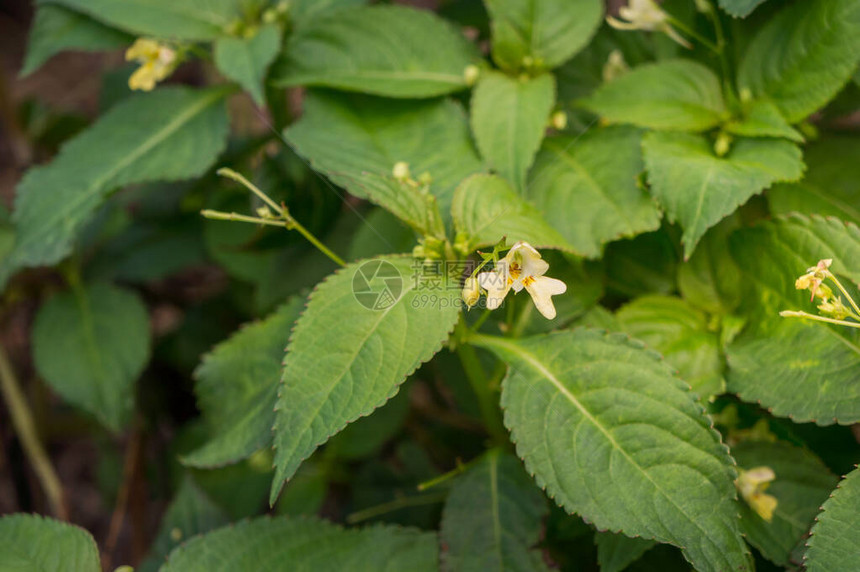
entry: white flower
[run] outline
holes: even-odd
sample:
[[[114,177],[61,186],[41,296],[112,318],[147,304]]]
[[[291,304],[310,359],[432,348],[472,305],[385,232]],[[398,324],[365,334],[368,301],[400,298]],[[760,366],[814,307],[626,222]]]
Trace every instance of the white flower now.
[[[665,33],[674,41],[687,48],[692,48],[691,44],[678,34],[670,24],[668,14],[662,10],[654,0],[629,0],[627,6],[622,6],[618,12],[623,21],[610,16],[605,19],[610,26],[622,30],[636,30],[655,31]]]
[[[526,242],[517,242],[492,272],[478,274],[477,279],[480,286],[487,291],[487,308],[491,310],[498,308],[511,288],[517,293],[525,288],[531,296],[535,305],[542,315],[548,319],[554,319],[556,312],[551,297],[565,292],[567,288],[565,282],[544,276],[549,266],[541,257],[537,250]]]

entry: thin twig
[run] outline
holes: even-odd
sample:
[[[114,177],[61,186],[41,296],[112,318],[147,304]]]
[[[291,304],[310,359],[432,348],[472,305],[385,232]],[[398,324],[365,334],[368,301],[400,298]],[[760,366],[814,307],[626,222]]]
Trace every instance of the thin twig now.
[[[107,536],[104,545],[103,561],[105,569],[111,569],[112,556],[125,521],[125,517],[131,486],[137,471],[140,456],[141,434],[139,419],[136,415],[130,438],[125,452],[122,481],[119,489]]]
[[[64,494],[61,483],[39,438],[32,414],[4,349],[0,345],[0,389],[7,405],[14,429],[44,491],[53,514],[61,520],[69,520],[68,510],[65,503]]]

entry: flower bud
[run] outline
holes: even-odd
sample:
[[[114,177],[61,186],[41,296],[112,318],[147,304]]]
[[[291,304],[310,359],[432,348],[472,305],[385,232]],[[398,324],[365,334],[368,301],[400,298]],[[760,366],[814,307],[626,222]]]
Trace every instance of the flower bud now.
[[[554,129],[559,130],[563,130],[567,127],[568,123],[568,119],[567,114],[563,111],[557,111],[551,115],[550,120],[550,124]]]
[[[476,65],[472,64],[465,67],[463,74],[464,80],[467,86],[472,87],[477,82],[480,75],[480,68]]]
[[[461,295],[464,302],[469,309],[476,304],[480,297],[480,287],[478,283],[477,277],[473,276],[466,279]]]
[[[402,183],[404,182],[408,182],[411,176],[410,173],[409,164],[403,161],[395,163],[395,164],[392,170],[392,176],[398,181]]]

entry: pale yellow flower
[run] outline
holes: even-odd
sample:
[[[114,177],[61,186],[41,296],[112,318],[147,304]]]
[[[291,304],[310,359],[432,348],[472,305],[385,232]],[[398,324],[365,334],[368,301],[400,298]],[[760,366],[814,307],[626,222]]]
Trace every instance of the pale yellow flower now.
[[[466,279],[461,295],[463,300],[469,309],[476,304],[480,297],[481,289],[476,277],[473,276]]]
[[[128,83],[131,90],[151,91],[157,83],[169,76],[175,69],[179,62],[175,50],[152,39],[146,38],[139,38],[126,52],[125,57],[127,61],[137,61],[142,65],[130,76]]]
[[[627,6],[622,6],[618,12],[623,21],[610,16],[606,18],[607,23],[614,28],[622,30],[635,30],[654,31],[664,33],[676,42],[687,48],[692,48],[691,44],[678,33],[670,24],[668,14],[653,0],[629,0]]]
[[[763,519],[768,522],[772,521],[774,511],[778,504],[777,499],[771,495],[763,493],[775,478],[775,473],[770,467],[761,466],[747,470],[739,469],[739,475],[735,483],[736,487],[747,504]]]
[[[526,242],[517,242],[510,250],[493,271],[478,274],[477,279],[479,284],[487,293],[487,308],[491,310],[496,309],[501,305],[508,292],[512,289],[517,293],[524,289],[529,293],[539,312],[548,319],[555,319],[556,311],[551,297],[565,292],[567,288],[566,284],[560,280],[544,276],[549,267],[548,263],[542,259],[538,251]]]

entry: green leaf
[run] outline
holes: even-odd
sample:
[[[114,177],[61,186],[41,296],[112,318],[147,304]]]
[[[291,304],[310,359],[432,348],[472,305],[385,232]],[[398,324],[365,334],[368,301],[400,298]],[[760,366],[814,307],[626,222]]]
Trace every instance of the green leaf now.
[[[171,550],[182,542],[199,534],[204,533],[229,523],[229,516],[208,497],[195,483],[191,475],[185,475],[174,497],[162,518],[157,536],[153,542],[149,557],[136,568],[137,572],[156,572]]]
[[[272,71],[272,82],[281,87],[304,86],[319,86],[400,98],[431,97],[462,90],[467,87],[464,75],[465,68],[478,61],[479,54],[458,30],[431,12],[398,6],[374,6],[351,8],[324,13],[296,31],[287,44],[283,58],[277,62]]]
[[[724,392],[723,367],[718,332],[709,329],[707,316],[678,297],[652,295],[639,298],[619,309],[616,318],[621,330],[642,341],[661,353],[671,365],[678,369],[680,376],[691,385],[692,391],[705,401]]]
[[[604,334],[593,330],[576,330],[515,340],[483,336],[474,338],[473,342],[494,352],[510,366],[502,387],[502,407],[518,453],[541,487],[562,507],[591,521],[595,526],[678,546],[699,571],[749,569],[752,563],[739,531],[733,481],[735,474],[731,459],[706,415],[669,366],[625,336]]]
[[[374,196],[378,200],[391,194],[382,184],[390,185],[390,177],[395,164],[402,161],[408,163],[412,174],[417,177],[426,172],[432,176],[431,191],[438,200],[442,213],[448,213],[456,186],[468,175],[482,170],[483,166],[472,143],[465,116],[460,105],[448,100],[412,101],[394,101],[377,98],[319,92],[310,92],[304,101],[304,112],[300,120],[288,128],[284,134],[288,143],[318,171],[356,196],[365,197],[371,187],[380,186]]]
[[[402,389],[383,406],[367,417],[363,417],[351,423],[342,431],[333,437],[327,445],[327,450],[333,450],[337,458],[350,460],[366,458],[376,455],[402,426],[409,412],[409,391],[407,387]]]
[[[766,0],[719,0],[719,4],[726,12],[735,17],[739,17],[744,18],[750,14],[756,8]]]
[[[478,247],[496,244],[503,237],[507,237],[509,245],[519,241],[528,242],[537,248],[544,247],[573,251],[573,248],[562,235],[547,223],[537,209],[519,196],[504,179],[495,175],[478,174],[467,178],[457,189],[451,209],[456,229],[469,235],[472,246]]]
[[[281,32],[275,24],[262,26],[251,38],[227,37],[219,38],[214,47],[214,58],[216,66],[227,77],[237,82],[250,93],[256,103],[261,106],[265,103],[265,98],[263,86],[268,68],[279,52],[281,40]]]
[[[143,35],[184,40],[211,40],[223,35],[230,25],[240,17],[238,2],[233,0],[116,0],[37,0],[41,5],[57,4],[88,15],[105,23],[136,35]]]
[[[304,298],[295,296],[265,320],[245,326],[205,357],[195,373],[197,380],[195,390],[199,406],[213,433],[210,441],[182,458],[184,464],[197,467],[214,467],[238,461],[271,444],[271,430],[284,350],[294,323],[304,307]]]
[[[273,504],[284,482],[294,474],[300,463],[331,436],[356,419],[369,414],[396,394],[401,383],[422,363],[430,359],[440,348],[459,317],[459,284],[450,285],[418,274],[412,257],[389,256],[348,265],[322,282],[312,294],[306,311],[297,322],[288,347],[276,409],[274,432],[276,472],[270,500]],[[320,355],[321,343],[325,348],[325,356]]]
[[[860,469],[855,469],[840,482],[836,490],[821,508],[822,511],[816,519],[804,558],[805,569],[809,572],[829,572],[837,570],[849,570],[856,567],[860,554],[860,514],[857,510],[860,499]]]
[[[860,4],[853,0],[808,0],[788,6],[762,28],[749,45],[738,72],[738,85],[741,90],[748,89],[756,97],[767,97],[774,102],[789,122],[797,122],[824,106],[853,75],[860,57]]]
[[[679,266],[677,276],[678,288],[683,298],[694,306],[712,314],[730,315],[740,304],[743,289],[742,276],[729,251],[728,236],[741,225],[738,216],[730,216],[707,231],[691,257]]]
[[[741,502],[742,528],[748,540],[767,558],[778,565],[789,567],[793,549],[807,533],[821,505],[836,485],[838,480],[814,454],[804,449],[782,442],[746,441],[732,447],[732,454],[739,466],[747,470],[761,466],[769,466],[777,476],[765,492],[775,497],[778,503],[774,512],[772,522],[768,523],[755,513],[745,502]]]
[[[804,142],[803,136],[796,130],[790,126],[777,107],[772,102],[765,100],[757,100],[752,102],[740,120],[728,122],[724,128],[728,133],[748,137],[782,137],[798,143]]]
[[[297,27],[302,27],[320,15],[328,11],[364,5],[369,0],[294,0],[290,2],[288,11],[290,22]]]
[[[5,282],[12,272],[22,267],[54,264],[70,253],[74,240],[84,225],[110,192],[125,185],[157,180],[172,180],[195,177],[206,171],[224,147],[229,127],[223,101],[226,92],[222,89],[195,91],[184,88],[161,88],[155,93],[131,97],[110,109],[96,124],[67,143],[50,164],[29,170],[17,188],[14,218],[17,228],[16,247],[0,266],[0,283]]]
[[[602,22],[603,6],[599,0],[484,0],[491,18],[493,59],[499,67],[511,71],[518,71],[525,68],[552,69],[567,61],[587,45]]]
[[[84,50],[89,51],[110,50],[129,45],[133,42],[133,37],[104,25],[83,14],[55,5],[42,5],[37,7],[34,23],[30,31],[26,56],[20,75],[25,76],[35,71],[54,55],[65,50]]]
[[[54,296],[41,307],[36,317],[32,337],[34,362],[38,372],[52,388],[67,400],[94,415],[112,431],[118,432],[130,421],[134,398],[134,384],[146,365],[150,351],[150,333],[149,320],[145,306],[137,295],[105,283],[94,283]]]
[[[36,570],[40,572],[64,572],[68,570],[79,572],[98,572],[102,570],[97,546],[91,535],[83,529],[73,525],[36,515],[26,514],[12,514],[0,517],[0,569],[10,572],[24,572]]]
[[[655,545],[654,541],[637,538],[631,538],[624,535],[607,532],[598,532],[595,536],[595,541],[598,551],[598,561],[601,572],[621,572],[638,559]]]
[[[792,212],[811,213],[835,216],[842,220],[860,224],[860,161],[848,161],[844,158],[860,156],[860,137],[849,133],[841,134],[829,133],[804,148],[804,159],[809,167],[801,183],[776,185],[765,194],[771,209],[775,214],[786,214]]]
[[[860,282],[860,272],[854,261],[860,260],[860,228],[832,219],[794,215],[738,231],[730,239],[731,252],[753,292],[745,293],[743,310],[749,317],[750,325],[727,349],[729,390],[738,394],[743,400],[758,403],[776,415],[790,417],[797,422],[815,421],[821,425],[857,422],[860,418],[860,337],[853,329],[778,316],[780,310],[801,310],[817,313],[808,292],[794,289],[794,280],[819,259],[834,258],[831,271],[856,283]]]
[[[640,146],[641,131],[623,126],[592,130],[579,137],[557,136],[545,140],[529,179],[527,196],[533,200],[548,222],[554,227],[581,253],[590,257],[599,257],[606,242],[659,228],[660,214],[653,200],[637,183],[637,178],[643,169]]]
[[[602,85],[589,97],[582,101],[583,106],[610,121],[663,130],[703,131],[718,125],[727,114],[718,77],[708,68],[694,61],[678,59],[643,65],[637,67],[620,77]]]
[[[730,152],[724,157],[716,157],[706,137],[696,135],[653,132],[646,135],[643,140],[644,161],[648,172],[648,181],[654,195],[662,205],[671,221],[680,223],[684,231],[682,236],[685,258],[689,258],[705,231],[733,212],[753,195],[761,192],[775,182],[798,180],[802,175],[804,167],[801,150],[789,141],[765,139],[743,139],[734,143]]]
[[[239,523],[193,539],[173,551],[161,572],[230,572],[238,570],[254,570],[260,572],[277,572],[287,569],[320,572],[403,570],[418,572],[433,572],[438,571],[437,534],[392,526],[374,526],[361,529],[346,529],[316,518],[264,518]]]
[[[543,495],[523,469],[519,459],[494,449],[454,483],[446,501],[441,523],[440,540],[447,549],[442,554],[445,569],[454,572],[497,570],[531,572],[548,570],[541,551],[532,547],[540,541],[543,516],[547,513],[547,504]]]
[[[471,123],[477,145],[490,167],[520,190],[524,189],[526,176],[545,133],[549,116],[555,102],[555,82],[552,74],[542,74],[533,78],[524,77],[512,78],[500,73],[488,71],[483,73],[473,92],[471,108]]]
[[[664,227],[656,231],[641,234],[632,239],[617,241],[609,244],[606,249],[603,264],[605,269],[607,290],[619,293],[627,299],[649,293],[671,294],[677,290],[676,277],[679,254],[675,238]]]

